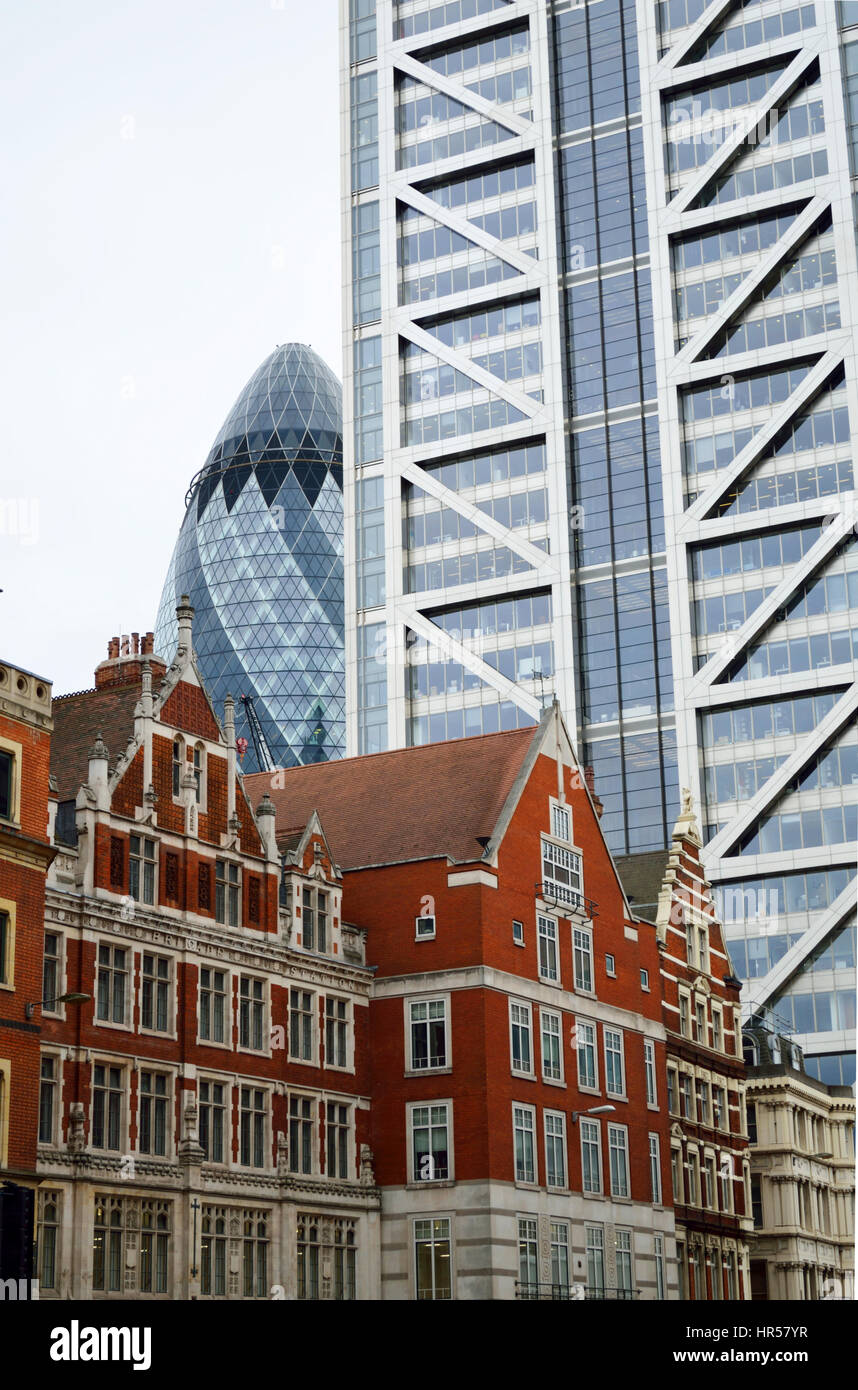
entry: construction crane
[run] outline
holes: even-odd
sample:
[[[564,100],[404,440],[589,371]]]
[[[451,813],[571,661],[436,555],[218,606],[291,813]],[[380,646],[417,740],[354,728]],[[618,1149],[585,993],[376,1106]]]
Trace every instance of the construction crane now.
[[[253,696],[241,695],[240,700],[244,709],[260,771],[273,771],[277,766],[269,747],[258,716],[255,709]]]

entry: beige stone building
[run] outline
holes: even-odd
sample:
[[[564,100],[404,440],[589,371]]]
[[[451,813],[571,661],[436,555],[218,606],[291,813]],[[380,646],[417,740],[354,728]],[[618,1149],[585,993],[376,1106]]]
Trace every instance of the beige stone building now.
[[[751,1178],[754,1230],[751,1251],[752,1298],[759,1300],[813,1300],[854,1298],[855,1098],[850,1087],[827,1085],[806,1074],[800,1048],[770,1028],[754,1023],[745,1031],[745,1057],[748,1065],[746,1093],[749,1136],[751,1140]]]

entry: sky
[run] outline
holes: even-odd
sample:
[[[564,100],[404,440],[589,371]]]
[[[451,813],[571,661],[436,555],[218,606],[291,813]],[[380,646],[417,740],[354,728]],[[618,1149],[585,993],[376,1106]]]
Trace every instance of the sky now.
[[[111,635],[153,629],[158,600],[184,511],[184,494],[245,382],[276,344],[309,342],[341,378],[337,0],[42,0],[5,7],[0,26],[4,71],[0,108],[4,138],[0,235],[0,397],[5,420],[0,467],[0,657],[54,681],[54,694],[89,688]]]

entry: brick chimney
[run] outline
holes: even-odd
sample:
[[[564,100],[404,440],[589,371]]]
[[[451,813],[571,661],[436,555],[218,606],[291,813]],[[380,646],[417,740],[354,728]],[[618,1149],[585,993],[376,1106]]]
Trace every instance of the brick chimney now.
[[[586,784],[594,805],[597,815],[601,819],[604,809],[603,805],[595,790],[595,781],[594,770],[592,766],[586,766],[583,770]]]
[[[154,633],[150,631],[142,635],[136,632],[111,637],[108,642],[107,659],[97,666],[95,672],[95,689],[141,684],[144,662],[148,660],[154,679],[161,679],[166,673],[166,662],[160,657],[154,655]]]

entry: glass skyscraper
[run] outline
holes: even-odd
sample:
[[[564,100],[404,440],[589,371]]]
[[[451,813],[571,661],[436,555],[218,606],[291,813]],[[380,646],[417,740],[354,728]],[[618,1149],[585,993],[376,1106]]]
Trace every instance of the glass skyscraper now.
[[[194,645],[200,669],[218,711],[227,692],[236,699],[236,731],[248,741],[242,769],[259,770],[247,709],[240,697],[249,696],[275,765],[290,766],[344,755],[344,701],[341,384],[312,348],[298,343],[278,346],[254,373],[235,403],[187,494],[185,515],[160,602],[155,633],[156,650],[168,657],[176,647],[176,605],[185,593],[195,608]]]
[[[343,98],[350,136],[343,202],[346,246],[345,515],[348,748],[355,753],[530,723],[555,692],[606,807],[603,825],[615,854],[664,849],[677,811],[679,776],[699,805],[708,871],[721,900],[737,971],[749,979],[748,998],[784,1013],[825,1081],[847,1076],[854,1039],[855,679],[851,614],[858,599],[849,418],[854,417],[856,266],[851,137],[858,114],[858,5],[788,0],[452,0],[342,0]]]

